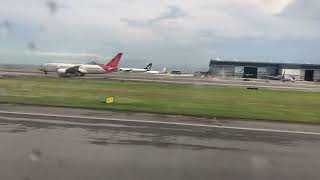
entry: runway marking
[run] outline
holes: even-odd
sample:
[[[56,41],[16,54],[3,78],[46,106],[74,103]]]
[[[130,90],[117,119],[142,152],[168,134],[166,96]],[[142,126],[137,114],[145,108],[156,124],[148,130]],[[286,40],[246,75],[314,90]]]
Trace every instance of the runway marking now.
[[[154,124],[176,125],[184,126],[203,127],[209,128],[230,129],[236,130],[257,131],[266,132],[287,133],[294,134],[315,135],[320,135],[320,133],[314,132],[299,131],[281,130],[274,129],[254,128],[238,127],[234,126],[230,126],[210,125],[203,124],[187,123],[170,122],[164,121],[157,121],[130,119],[110,118],[105,118],[95,117],[83,116],[63,115],[48,114],[34,113],[17,112],[9,111],[0,111],[0,114],[10,114],[23,115],[44,116],[51,117],[68,118],[89,119],[95,120],[99,120],[125,122],[147,123]]]

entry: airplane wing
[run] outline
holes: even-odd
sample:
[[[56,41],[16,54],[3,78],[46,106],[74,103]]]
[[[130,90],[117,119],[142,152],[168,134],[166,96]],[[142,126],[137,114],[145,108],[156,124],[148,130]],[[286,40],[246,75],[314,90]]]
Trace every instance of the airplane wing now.
[[[66,70],[66,74],[75,74],[82,73],[79,71],[79,67],[81,66],[73,66],[75,67],[71,67],[67,69]]]

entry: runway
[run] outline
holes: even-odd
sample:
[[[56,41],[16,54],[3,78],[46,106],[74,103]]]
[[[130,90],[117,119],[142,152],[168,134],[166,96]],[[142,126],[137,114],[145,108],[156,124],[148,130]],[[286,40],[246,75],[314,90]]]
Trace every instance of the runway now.
[[[252,87],[265,89],[282,90],[292,90],[301,91],[316,92],[320,92],[320,84],[313,82],[295,82],[295,83],[270,80],[269,81],[263,80],[258,80],[244,81],[241,79],[224,79],[212,78],[190,77],[163,75],[157,75],[138,73],[130,73],[116,72],[114,73],[101,74],[93,75],[88,75],[84,77],[70,77],[73,78],[91,79],[102,80],[127,81],[140,82],[146,82],[169,83],[180,84],[203,85],[209,85],[231,87],[239,87],[245,88]],[[42,73],[37,71],[33,72],[25,71],[27,72],[20,72],[16,71],[14,72],[0,71],[0,77],[4,78],[21,77],[41,77],[58,78],[55,73],[50,73],[49,75],[45,75]]]
[[[28,179],[32,180],[43,179],[131,179],[135,180],[164,179],[250,179],[319,179],[320,158],[318,155],[320,136],[319,126],[299,124],[290,124],[222,119],[211,119],[183,116],[163,115],[144,113],[135,113],[50,107],[27,106],[8,104],[0,104],[0,162],[0,173],[2,179]]]

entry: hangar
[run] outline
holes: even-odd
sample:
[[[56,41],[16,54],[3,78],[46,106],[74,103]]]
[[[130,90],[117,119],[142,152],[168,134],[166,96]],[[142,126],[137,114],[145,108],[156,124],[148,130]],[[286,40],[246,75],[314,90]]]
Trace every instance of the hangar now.
[[[237,61],[215,60],[211,60],[209,67],[209,73],[214,76],[223,77],[228,77],[251,78],[267,79],[269,76],[290,75],[297,80],[314,81],[320,81],[320,64],[310,64],[288,63],[284,63],[262,62],[253,62]]]

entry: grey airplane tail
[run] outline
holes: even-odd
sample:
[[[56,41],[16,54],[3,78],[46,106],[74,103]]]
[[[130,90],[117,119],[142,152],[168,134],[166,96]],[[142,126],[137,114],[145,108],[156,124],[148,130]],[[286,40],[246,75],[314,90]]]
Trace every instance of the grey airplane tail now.
[[[152,67],[152,63],[149,63],[144,69],[148,70],[149,71],[150,71]]]

